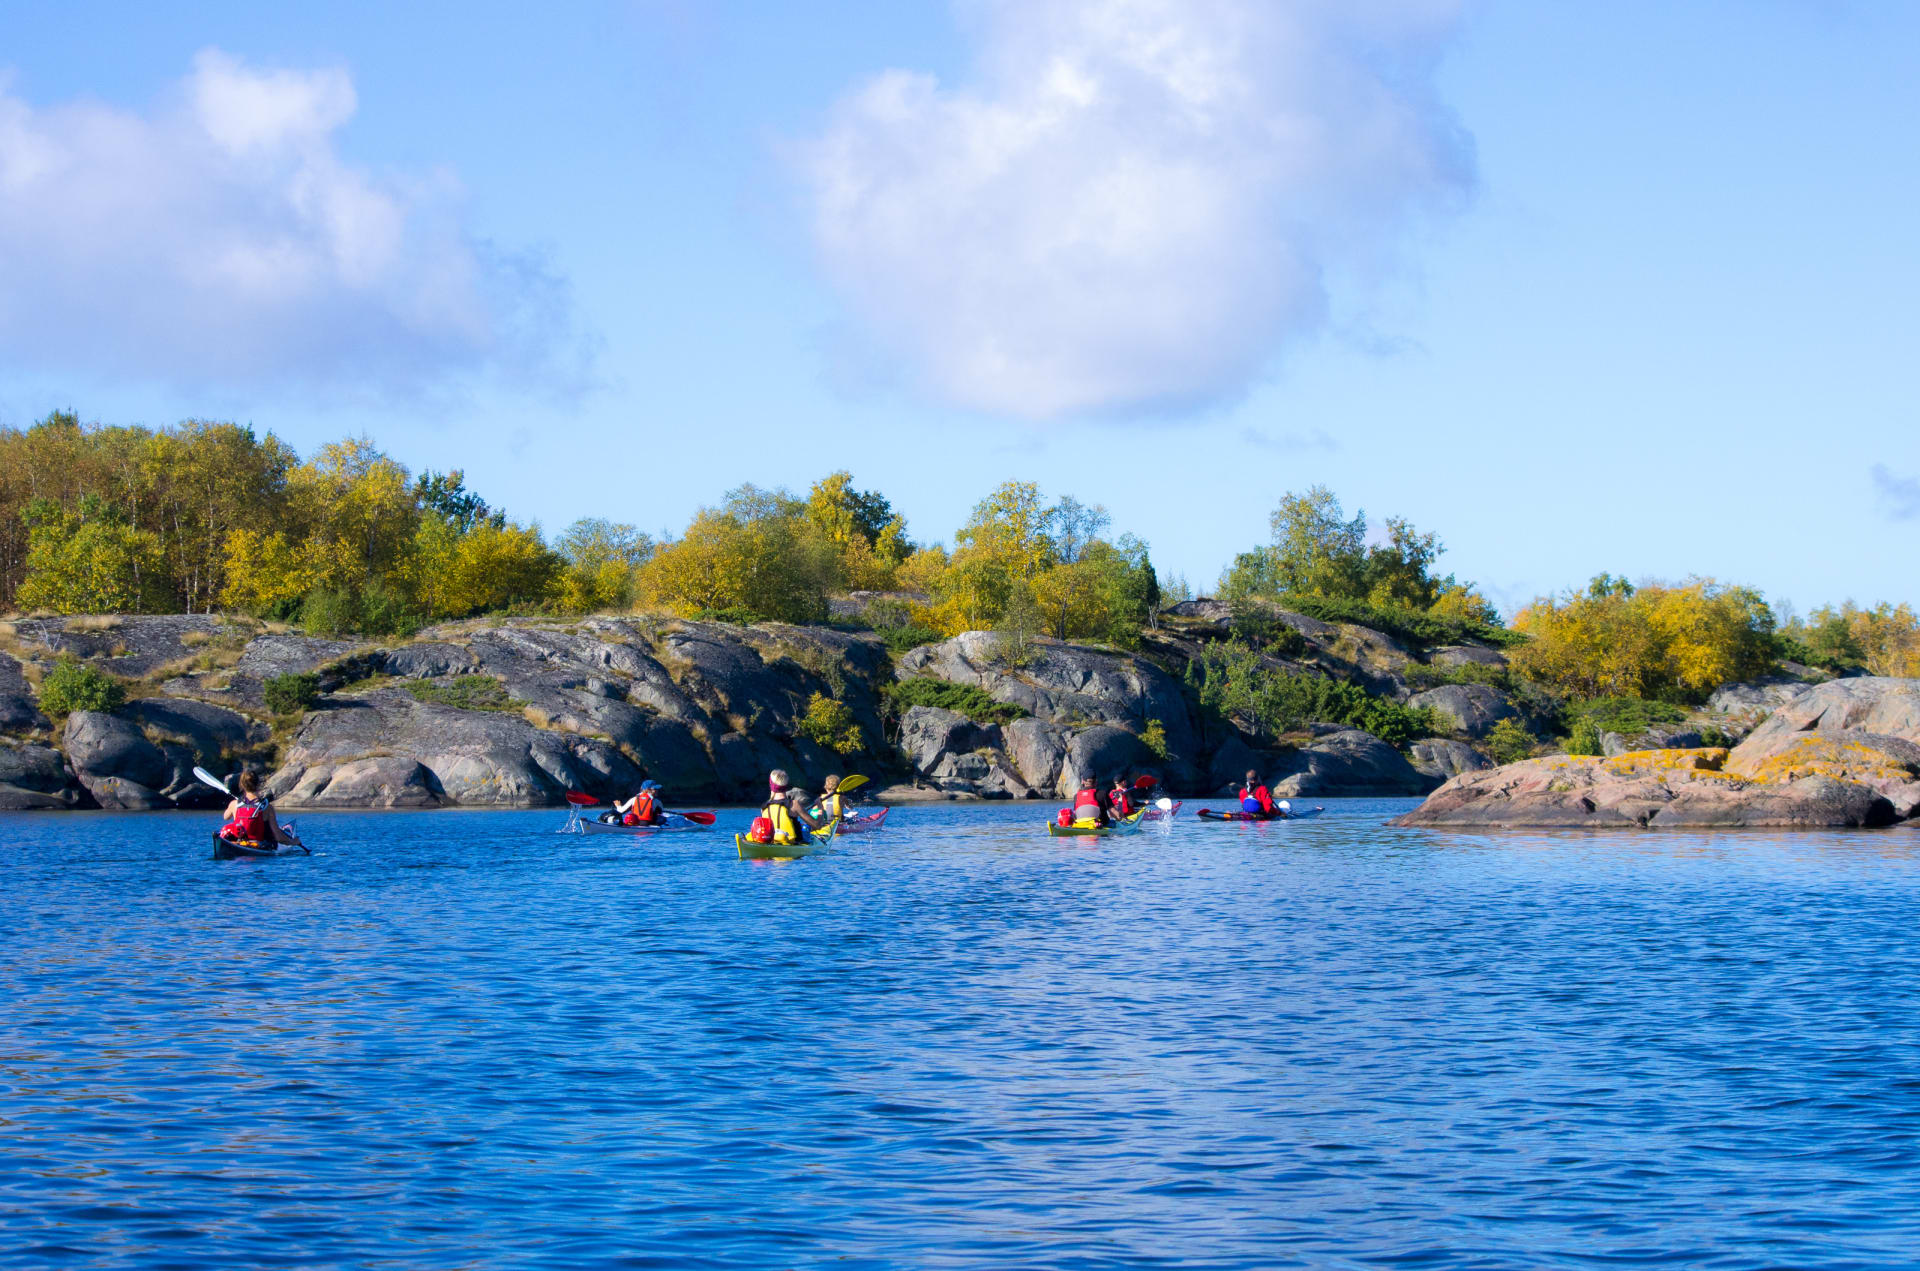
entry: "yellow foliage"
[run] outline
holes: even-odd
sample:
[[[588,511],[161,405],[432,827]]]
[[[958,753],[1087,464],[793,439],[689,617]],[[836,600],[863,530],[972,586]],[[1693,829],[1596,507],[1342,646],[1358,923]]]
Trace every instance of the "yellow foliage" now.
[[[742,610],[767,619],[803,623],[823,620],[826,612],[826,592],[837,570],[831,549],[798,518],[781,510],[740,506],[732,509],[702,509],[681,539],[661,546],[640,570],[639,582],[645,598],[689,615],[705,610]]]
[[[228,608],[257,612],[269,610],[279,603],[301,599],[319,583],[320,568],[308,543],[290,541],[283,531],[267,534],[251,528],[232,531],[226,539],[226,581],[220,600]]]
[[[1721,684],[1763,674],[1772,663],[1773,616],[1756,592],[1699,578],[1681,586],[1650,585],[1637,589],[1597,584],[1589,594],[1537,600],[1517,616],[1514,627],[1533,638],[1508,654],[1517,671],[1560,692],[1582,697],[1628,696],[1664,700],[1697,700]]]

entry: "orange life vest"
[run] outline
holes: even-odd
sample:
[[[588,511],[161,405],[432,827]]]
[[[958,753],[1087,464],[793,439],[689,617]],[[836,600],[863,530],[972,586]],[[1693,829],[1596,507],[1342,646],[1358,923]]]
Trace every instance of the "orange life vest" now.
[[[655,823],[659,818],[655,805],[655,794],[648,790],[635,795],[628,811],[623,820],[623,824],[630,826]]]

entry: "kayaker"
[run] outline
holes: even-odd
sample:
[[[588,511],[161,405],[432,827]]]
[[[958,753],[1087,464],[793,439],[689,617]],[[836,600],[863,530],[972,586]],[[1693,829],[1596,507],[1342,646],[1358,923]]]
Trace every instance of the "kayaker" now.
[[[258,775],[248,768],[240,772],[234,780],[235,794],[225,812],[225,821],[219,832],[220,836],[232,841],[303,847],[296,836],[281,825],[269,799],[261,793]]]
[[[844,800],[837,790],[841,779],[838,774],[826,776],[823,781],[823,792],[813,809],[814,815],[829,821],[842,817],[845,813]]]
[[[1275,810],[1271,794],[1267,787],[1259,781],[1257,771],[1249,770],[1245,775],[1245,784],[1239,792],[1242,811],[1251,815],[1271,816]]]
[[[1112,816],[1117,819],[1125,819],[1131,815],[1135,809],[1132,800],[1132,793],[1124,777],[1124,773],[1116,776],[1112,789],[1108,793],[1109,808]]]
[[[784,845],[804,844],[809,841],[811,831],[825,830],[830,822],[825,817],[816,817],[810,810],[806,793],[790,784],[788,774],[783,770],[774,770],[770,775],[770,795],[760,814],[772,825],[772,843]]]
[[[657,792],[661,790],[660,784],[652,780],[645,780],[633,798],[614,804],[615,811],[621,815],[620,823],[627,826],[664,824],[664,811],[659,805]]]
[[[1072,821],[1075,826],[1105,826],[1108,822],[1108,815],[1095,778],[1089,776],[1083,779],[1072,806]]]

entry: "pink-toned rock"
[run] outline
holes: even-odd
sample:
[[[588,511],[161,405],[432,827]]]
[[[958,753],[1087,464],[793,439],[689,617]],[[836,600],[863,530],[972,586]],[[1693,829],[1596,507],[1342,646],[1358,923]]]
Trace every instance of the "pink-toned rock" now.
[[[1727,753],[1722,749],[1635,752],[1612,758],[1553,756],[1454,777],[1414,810],[1393,822],[1402,826],[1550,828],[1735,827],[1819,828],[1885,825],[1896,820],[1896,809],[1886,796],[1869,786],[1824,775],[1810,775],[1773,783],[1756,782],[1719,771]]]

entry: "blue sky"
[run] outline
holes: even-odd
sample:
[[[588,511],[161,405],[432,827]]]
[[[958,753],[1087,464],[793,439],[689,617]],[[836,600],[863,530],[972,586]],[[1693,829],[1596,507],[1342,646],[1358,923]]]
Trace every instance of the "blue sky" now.
[[[1146,0],[784,5],[660,0],[529,9],[509,5],[11,6],[0,25],[0,423],[24,424],[59,406],[111,423],[230,417],[276,431],[302,449],[364,430],[413,468],[463,466],[482,493],[553,530],[584,514],[670,529],[739,481],[799,488],[838,466],[892,497],[920,539],[945,539],[987,488],[1012,476],[1099,502],[1203,590],[1233,553],[1261,540],[1278,495],[1320,481],[1372,515],[1402,514],[1447,541],[1445,563],[1509,606],[1599,573],[1739,580],[1796,603],[1917,599],[1904,566],[1920,526],[1920,412],[1915,389],[1920,7],[1802,0],[1639,4]]]

